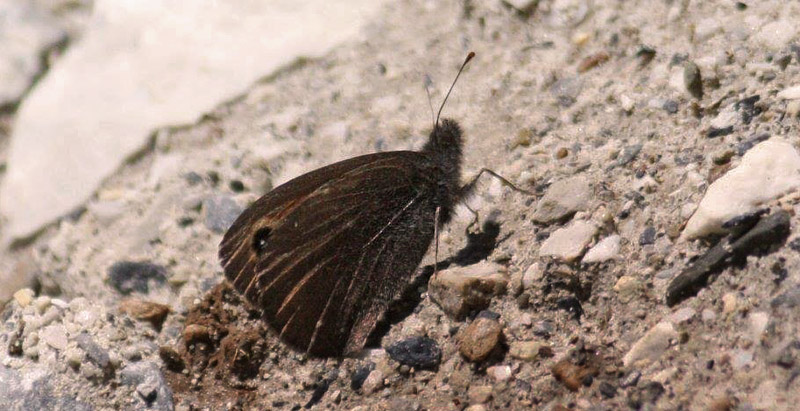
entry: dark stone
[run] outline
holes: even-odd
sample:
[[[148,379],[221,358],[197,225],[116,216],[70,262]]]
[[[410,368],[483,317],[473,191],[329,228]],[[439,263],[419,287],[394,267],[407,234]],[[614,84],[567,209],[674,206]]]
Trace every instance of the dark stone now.
[[[159,356],[164,363],[167,369],[174,372],[181,372],[185,367],[185,363],[183,359],[180,355],[177,350],[169,346],[160,346],[158,352]]]
[[[693,62],[687,62],[684,67],[684,71],[683,76],[685,85],[690,94],[697,99],[702,99],[703,95],[703,90],[702,77],[698,66]]]
[[[494,320],[498,320],[501,317],[500,314],[490,310],[481,310],[476,317],[477,318],[486,318]]]
[[[227,196],[218,195],[207,198],[203,203],[205,222],[207,228],[217,233],[223,233],[232,225],[235,220],[242,212],[243,208],[236,203],[233,199]]]
[[[642,45],[637,51],[636,56],[639,60],[639,67],[643,67],[647,65],[655,58],[656,54],[656,50],[650,47]]]
[[[794,340],[781,349],[778,354],[776,361],[777,364],[782,367],[788,369],[792,368],[796,362],[796,353],[800,348],[800,341]]]
[[[393,344],[386,349],[390,357],[401,364],[420,369],[435,369],[440,362],[442,353],[440,348],[434,340],[426,337],[411,337]]]
[[[747,140],[737,144],[737,155],[742,156],[753,147],[757,144],[766,140],[770,138],[769,134],[764,133],[750,138]]]
[[[90,361],[104,371],[107,375],[113,372],[113,368],[111,363],[108,352],[96,343],[89,334],[84,332],[78,335],[76,338],[77,345],[85,352]]]
[[[753,118],[759,115],[763,112],[762,108],[755,105],[760,99],[760,95],[754,95],[743,99],[735,103],[734,107],[737,111],[741,111],[742,121],[743,119],[744,124],[750,124]]]
[[[707,137],[710,138],[714,138],[728,135],[733,133],[734,127],[732,126],[733,125],[722,128],[720,128],[710,127],[708,131],[707,132]]]
[[[549,321],[546,320],[535,323],[532,329],[534,335],[545,338],[549,338],[552,334],[554,330],[554,325]]]
[[[203,177],[197,173],[192,171],[192,172],[185,173],[184,178],[190,186],[194,186],[202,182],[203,181]]]
[[[613,385],[605,381],[604,381],[599,384],[599,385],[598,389],[603,396],[603,397],[608,398],[612,398],[616,396],[617,390]]]
[[[304,406],[304,408],[309,409],[320,401],[328,390],[331,383],[335,380],[339,373],[335,372],[331,374],[335,374],[333,378],[324,378],[317,384],[312,393],[311,397],[308,401]]]
[[[159,265],[147,262],[143,262],[122,261],[113,264],[108,270],[109,283],[123,295],[127,295],[133,292],[144,293],[148,293],[150,283],[153,282],[162,285],[166,283],[166,269]]]
[[[169,387],[162,373],[157,364],[150,361],[131,363],[120,371],[120,382],[124,385],[135,387],[138,398],[133,399],[135,403],[142,404],[148,408],[155,409],[161,411],[170,411],[174,410],[172,390]]]
[[[645,245],[654,244],[656,236],[656,231],[654,227],[648,225],[642,233],[639,238],[639,245],[643,246]]]
[[[670,114],[675,114],[678,112],[679,108],[678,102],[674,100],[666,100],[663,105],[662,108]]]
[[[712,274],[719,271],[732,264],[741,265],[745,263],[747,255],[758,255],[768,252],[772,247],[785,241],[790,232],[790,216],[788,212],[781,210],[759,220],[754,227],[739,237],[737,232],[730,234],[696,260],[671,281],[668,287],[666,295],[666,301],[669,306],[673,306],[687,298],[694,295],[707,284],[708,280]]]
[[[231,180],[229,184],[229,186],[232,191],[237,193],[242,192],[246,189],[245,185],[239,180]]]
[[[629,163],[634,160],[641,150],[643,146],[642,144],[632,144],[634,145],[629,145],[624,148],[622,153],[617,161],[617,165],[623,166]]]
[[[358,368],[351,376],[351,383],[350,385],[352,390],[359,390],[363,385],[365,381],[371,372],[376,368],[376,364],[372,362],[368,362],[368,363]]]
[[[649,382],[643,386],[633,391],[629,394],[628,401],[628,405],[632,408],[638,409],[647,404],[654,404],[665,392],[663,385],[657,382]]]
[[[569,107],[575,103],[579,94],[581,93],[583,84],[579,78],[573,77],[557,80],[550,88],[551,93],[555,96],[562,107]]]
[[[788,245],[790,248],[791,249],[797,252],[800,252],[800,237],[797,237],[789,242]]]

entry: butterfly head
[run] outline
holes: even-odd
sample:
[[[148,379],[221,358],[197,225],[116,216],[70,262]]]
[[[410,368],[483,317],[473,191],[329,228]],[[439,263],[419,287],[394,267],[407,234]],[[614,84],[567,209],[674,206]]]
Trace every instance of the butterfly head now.
[[[456,121],[451,119],[442,119],[434,128],[430,133],[429,140],[424,147],[423,151],[428,153],[439,159],[443,160],[447,163],[452,164],[459,164],[462,154],[462,132],[460,127]]]

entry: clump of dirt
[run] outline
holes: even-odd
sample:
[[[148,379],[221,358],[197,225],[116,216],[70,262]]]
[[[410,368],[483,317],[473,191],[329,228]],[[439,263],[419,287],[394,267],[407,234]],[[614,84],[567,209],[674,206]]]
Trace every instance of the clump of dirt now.
[[[159,352],[166,365],[167,378],[174,391],[177,404],[184,403],[218,409],[231,406],[230,399],[237,398],[237,406],[247,407],[255,398],[253,394],[257,385],[260,365],[268,358],[270,352],[281,351],[279,347],[269,346],[268,331],[257,310],[250,307],[226,281],[211,290],[200,303],[191,308],[187,316],[180,347],[163,346]]]

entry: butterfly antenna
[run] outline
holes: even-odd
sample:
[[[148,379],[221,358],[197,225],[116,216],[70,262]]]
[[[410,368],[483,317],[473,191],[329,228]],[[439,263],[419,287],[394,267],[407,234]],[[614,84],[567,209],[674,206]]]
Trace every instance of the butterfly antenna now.
[[[470,51],[464,62],[459,70],[444,99],[437,114],[436,119],[434,126],[435,130],[438,126],[440,116],[445,104],[455,85],[463,70],[470,60],[475,57],[475,53]]]

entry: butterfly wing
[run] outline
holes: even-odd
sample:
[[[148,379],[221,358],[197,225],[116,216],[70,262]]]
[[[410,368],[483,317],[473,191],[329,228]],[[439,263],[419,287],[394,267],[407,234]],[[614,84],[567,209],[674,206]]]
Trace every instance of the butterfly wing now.
[[[299,177],[266,194],[243,213],[224,236],[219,253],[226,276],[241,293],[263,310],[264,317],[286,342],[313,355],[330,356],[355,353],[363,347],[370,332],[391,301],[408,281],[421,261],[433,238],[434,228],[436,178],[424,153],[406,151],[381,153],[358,157],[325,167]]]

